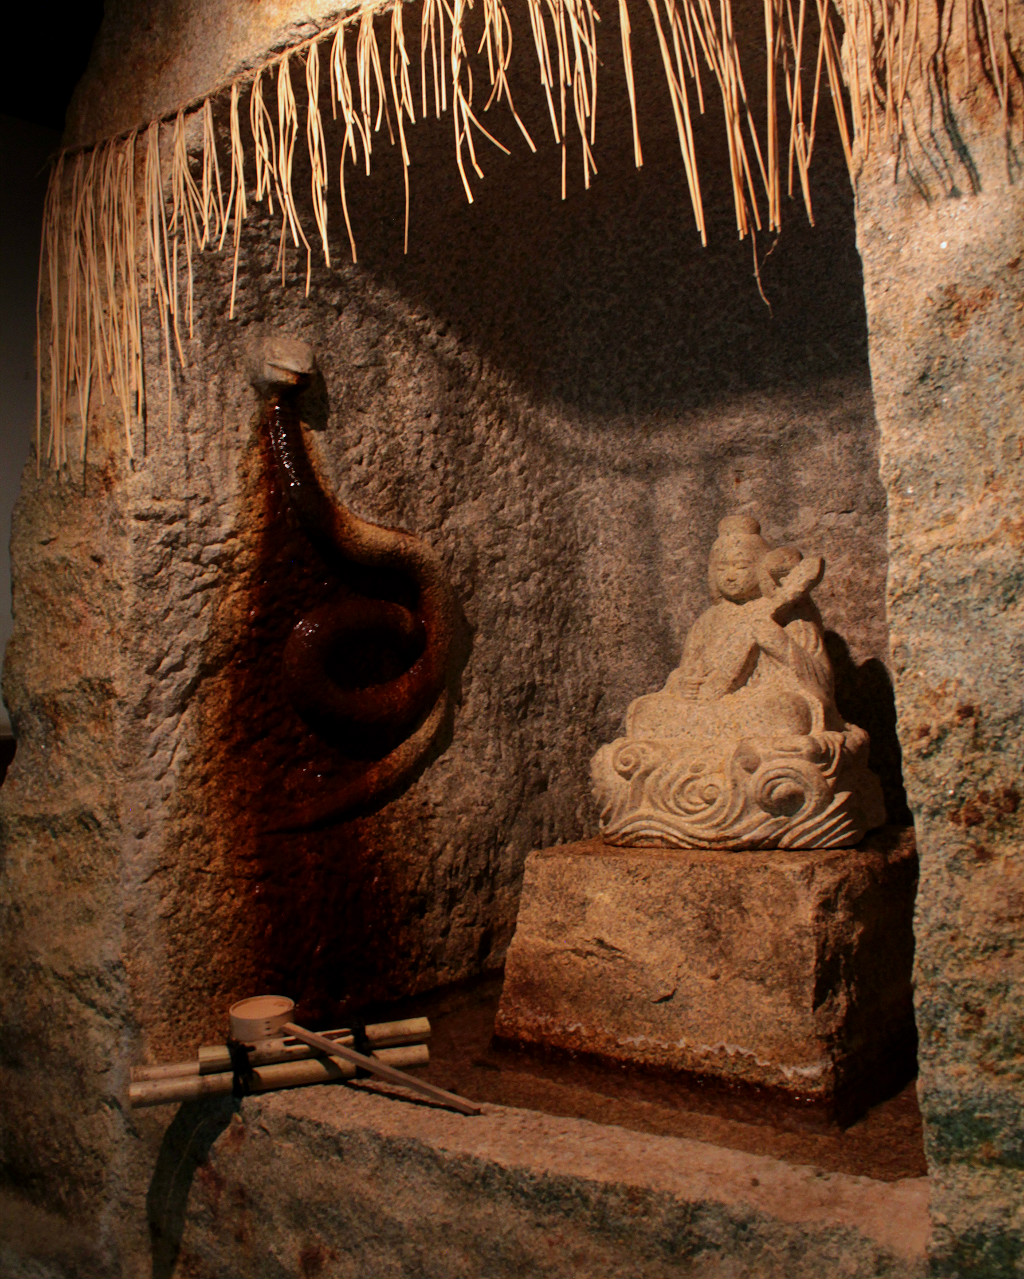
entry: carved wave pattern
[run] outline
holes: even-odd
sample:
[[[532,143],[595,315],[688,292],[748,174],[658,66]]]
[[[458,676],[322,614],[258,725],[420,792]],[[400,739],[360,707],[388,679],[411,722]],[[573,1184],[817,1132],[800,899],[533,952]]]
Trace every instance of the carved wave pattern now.
[[[619,739],[597,752],[592,767],[595,792],[601,808],[601,833],[607,842],[625,846],[666,845],[675,847],[750,850],[772,848],[842,847],[858,842],[869,829],[883,820],[871,786],[878,784],[866,768],[867,734],[851,725],[847,731],[740,741],[724,763],[710,763],[697,751],[681,751],[679,739]],[[865,785],[872,798],[865,804]]]

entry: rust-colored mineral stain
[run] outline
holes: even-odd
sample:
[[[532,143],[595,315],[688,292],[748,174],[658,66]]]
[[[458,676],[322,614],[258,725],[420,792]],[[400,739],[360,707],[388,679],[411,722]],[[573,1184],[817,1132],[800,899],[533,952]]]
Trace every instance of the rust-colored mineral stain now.
[[[305,1245],[299,1252],[299,1262],[303,1279],[315,1279],[323,1273],[328,1263],[337,1260],[337,1254],[334,1249],[329,1248],[319,1243]]]
[[[947,285],[943,290],[938,310],[949,318],[954,335],[958,337],[965,333],[972,316],[987,309],[996,297],[995,291],[987,286],[974,290],[960,290],[954,285]]]
[[[203,1161],[196,1167],[196,1174],[203,1186],[211,1210],[215,1216],[219,1211],[223,1194],[226,1184],[226,1179],[209,1161]]]
[[[231,935],[211,940],[221,950],[239,996],[265,988],[293,995],[310,1021],[338,1015],[338,1004],[358,1003],[383,990],[408,985],[415,970],[416,946],[407,929],[398,867],[380,850],[389,846],[380,814],[343,822],[321,831],[284,831],[303,807],[329,806],[332,794],[354,776],[378,768],[376,760],[352,760],[315,736],[288,702],[281,674],[282,651],[294,624],[313,607],[343,597],[347,588],[327,574],[288,509],[279,485],[269,441],[261,431],[252,451],[245,497],[250,545],[245,576],[219,620],[220,642],[228,649],[221,676],[203,702],[205,770],[215,811],[208,816],[223,845],[218,860],[236,892]]]
[[[948,819],[951,824],[968,828],[984,825],[993,825],[1014,814],[1020,805],[1020,796],[1016,788],[1008,786],[994,790],[982,789],[973,797],[968,799],[960,806],[949,813]]]

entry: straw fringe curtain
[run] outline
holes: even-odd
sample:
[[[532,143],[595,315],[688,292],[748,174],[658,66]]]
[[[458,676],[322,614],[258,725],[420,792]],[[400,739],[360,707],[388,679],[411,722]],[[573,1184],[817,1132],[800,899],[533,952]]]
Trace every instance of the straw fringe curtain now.
[[[281,218],[278,263],[283,285],[289,246],[305,255],[307,294],[315,244],[330,266],[329,225],[333,176],[322,100],[321,57],[326,58],[330,113],[340,140],[336,192],[353,262],[358,255],[345,186],[349,167],[370,170],[372,147],[382,128],[401,152],[405,176],[405,243],[409,242],[409,125],[430,113],[452,117],[455,162],[469,202],[482,171],[478,148],[485,143],[506,150],[480,118],[498,104],[507,108],[531,150],[538,149],[514,105],[508,75],[513,51],[513,24],[504,0],[419,0],[419,93],[415,93],[405,31],[414,7],[368,3],[198,102],[86,151],[61,154],[53,164],[44,217],[38,304],[37,458],[67,464],[69,427],[75,415],[78,450],[84,454],[91,396],[113,394],[122,415],[127,453],[147,408],[142,349],[142,300],[160,316],[171,420],[174,363],[185,365],[184,337],[193,335],[193,264],[198,253],[230,243],[233,261],[229,314],[234,315],[242,228],[254,202]],[[780,225],[783,192],[798,193],[813,221],[809,179],[822,88],[827,85],[848,165],[883,139],[900,149],[914,125],[907,107],[908,85],[930,57],[920,30],[919,0],[837,0],[852,55],[843,63],[831,0],[764,0],[765,118],[756,122],[748,99],[729,0],[652,0],[616,1],[636,165],[643,164],[631,52],[634,20],[651,22],[677,131],[695,228],[705,244],[707,232],[694,138],[694,114],[711,109],[714,94],[722,112],[739,236]],[[553,140],[561,153],[561,188],[565,197],[572,150],[585,188],[594,176],[599,15],[592,0],[523,0]],[[972,29],[981,78],[994,90],[1009,137],[1012,94],[1020,84],[1005,0],[955,0],[944,12]],[[304,142],[311,171],[312,228],[303,227],[292,182],[296,148]],[[211,99],[229,91],[229,155],[219,151]]]

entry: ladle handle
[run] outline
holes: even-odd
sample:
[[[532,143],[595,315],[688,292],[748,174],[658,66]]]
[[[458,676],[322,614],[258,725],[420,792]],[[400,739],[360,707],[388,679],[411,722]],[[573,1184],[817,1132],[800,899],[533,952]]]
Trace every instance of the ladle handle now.
[[[479,1115],[481,1111],[479,1107],[459,1096],[414,1077],[386,1064],[375,1058],[364,1055],[348,1047],[289,1022],[281,1028],[288,1034],[317,1049],[326,1055],[348,1061],[385,1080],[407,1087],[456,1110],[465,1115]]]

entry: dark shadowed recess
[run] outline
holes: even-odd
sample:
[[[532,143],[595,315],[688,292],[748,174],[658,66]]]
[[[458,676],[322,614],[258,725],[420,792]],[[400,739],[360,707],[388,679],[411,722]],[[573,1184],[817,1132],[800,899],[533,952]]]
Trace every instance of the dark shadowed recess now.
[[[99,28],[104,8],[102,0],[79,0],[74,4],[60,4],[51,9],[42,21],[39,11],[28,5],[16,5],[5,11],[4,23],[6,48],[18,51],[18,56],[8,58],[4,76],[0,82],[0,113],[59,131],[63,130],[67,108],[74,88],[86,69],[92,45]]]
[[[6,777],[7,772],[14,757],[16,746],[15,739],[11,736],[0,737],[0,785],[2,785]]]
[[[837,705],[844,719],[865,729],[870,739],[870,766],[881,780],[888,822],[896,826],[911,826],[912,820],[902,776],[902,754],[898,739],[895,699],[891,675],[879,658],[872,658],[859,665],[854,661],[845,640],[834,631],[826,631],[825,644],[834,672]]]
[[[594,429],[606,420],[641,418],[648,425],[746,393],[811,386],[839,374],[868,376],[862,279],[855,243],[852,193],[826,87],[822,92],[811,181],[815,224],[809,224],[794,177],[794,198],[783,198],[783,232],[738,241],[720,96],[704,69],[705,113],[701,118],[693,98],[697,152],[708,227],[708,248],[702,248],[694,222],[661,64],[646,8],[636,7],[633,44],[644,167],[636,171],[617,25],[610,6],[602,6],[596,148],[599,172],[586,192],[570,103],[566,201],[560,199],[560,152],[553,139],[524,14],[517,14],[513,92],[516,106],[539,150],[533,155],[503,104],[480,117],[512,153],[506,157],[479,134],[475,144],[485,179],[470,174],[475,200],[468,205],[454,160],[454,133],[450,116],[406,126],[412,160],[409,253],[403,256],[403,183],[397,148],[390,147],[384,125],[375,137],[372,175],[350,167],[347,190],[360,267],[400,293],[423,317],[425,328],[453,332],[539,402],[559,402]],[[763,122],[763,16],[760,6],[736,5],[754,118]],[[330,208],[332,253],[342,265],[350,255],[334,187]],[[414,24],[408,24],[417,113],[419,57]],[[296,164],[296,190],[308,191],[308,171]],[[785,164],[788,133],[780,139]],[[767,303],[759,294],[755,261]],[[332,144],[332,188],[337,178]],[[305,265],[293,254],[296,274]]]

